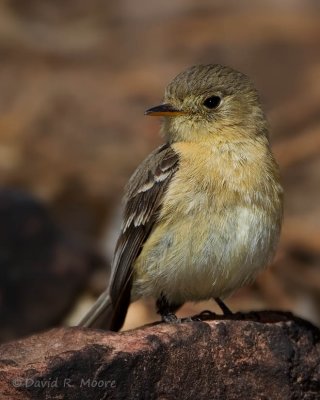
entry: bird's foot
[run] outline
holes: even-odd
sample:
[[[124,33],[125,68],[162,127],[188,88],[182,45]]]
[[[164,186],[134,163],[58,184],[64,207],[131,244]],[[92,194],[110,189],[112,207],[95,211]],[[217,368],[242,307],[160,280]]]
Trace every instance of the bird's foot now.
[[[191,320],[194,321],[204,321],[208,319],[215,319],[217,318],[217,314],[209,310],[204,310],[198,314],[191,317]]]
[[[221,309],[223,313],[224,316],[229,316],[233,315],[232,311],[228,308],[224,302],[219,298],[216,298],[214,299]]]
[[[167,313],[169,314],[162,315],[162,321],[167,323],[174,324],[180,323],[182,322],[181,318],[179,318],[173,313]]]

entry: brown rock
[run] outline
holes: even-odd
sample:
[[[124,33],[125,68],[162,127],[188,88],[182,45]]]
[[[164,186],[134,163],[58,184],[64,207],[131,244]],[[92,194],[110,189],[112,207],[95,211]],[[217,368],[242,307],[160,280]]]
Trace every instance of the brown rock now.
[[[122,333],[114,333],[76,328],[58,329],[0,346],[0,399],[7,399],[205,399],[318,399],[320,390],[320,331],[310,324],[287,313],[273,312],[243,314],[236,314],[229,320],[216,316],[215,320],[188,322],[174,325],[158,324]]]

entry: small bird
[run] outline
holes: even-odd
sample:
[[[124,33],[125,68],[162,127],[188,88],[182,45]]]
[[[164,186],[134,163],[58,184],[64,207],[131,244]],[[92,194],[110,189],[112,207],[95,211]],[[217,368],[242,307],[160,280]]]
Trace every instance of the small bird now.
[[[216,64],[194,66],[179,74],[166,88],[163,104],[146,110],[145,115],[163,117],[161,130],[166,142],[150,154],[135,171],[127,185],[122,229],[116,247],[112,264],[112,273],[108,290],[102,294],[79,325],[89,327],[102,327],[113,330],[119,330],[123,324],[130,302],[146,297],[153,297],[162,320],[168,322],[178,321],[175,313],[184,303],[215,299],[225,314],[230,312],[222,300],[240,287],[252,281],[259,271],[269,263],[275,252],[281,229],[283,202],[283,192],[279,179],[279,170],[270,148],[267,122],[261,107],[257,92],[247,76],[228,67]]]

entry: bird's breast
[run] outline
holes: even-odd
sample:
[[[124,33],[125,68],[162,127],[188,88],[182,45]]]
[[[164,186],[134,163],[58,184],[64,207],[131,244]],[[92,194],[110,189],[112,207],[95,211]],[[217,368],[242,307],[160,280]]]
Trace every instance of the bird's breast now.
[[[253,172],[242,167],[235,171],[223,164],[224,160],[219,165],[210,159],[208,152],[195,154],[185,151],[180,153],[180,167],[173,178],[164,197],[160,216],[158,222],[144,246],[135,266],[135,280],[133,293],[138,297],[145,295],[159,296],[161,292],[174,302],[196,301],[214,297],[225,296],[248,281],[263,267],[267,264],[274,252],[279,235],[281,216],[281,205],[268,207],[274,201],[271,188],[269,194],[262,188],[261,197],[257,195],[258,186],[253,186],[257,180],[249,175]]]

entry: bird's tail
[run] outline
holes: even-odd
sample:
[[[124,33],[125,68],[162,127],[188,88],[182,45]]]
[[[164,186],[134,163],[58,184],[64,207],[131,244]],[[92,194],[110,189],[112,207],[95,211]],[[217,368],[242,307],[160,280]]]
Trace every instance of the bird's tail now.
[[[105,329],[112,329],[112,325],[114,310],[112,303],[111,298],[107,290],[101,294],[92,307],[83,318],[78,325],[81,327],[85,327]]]

